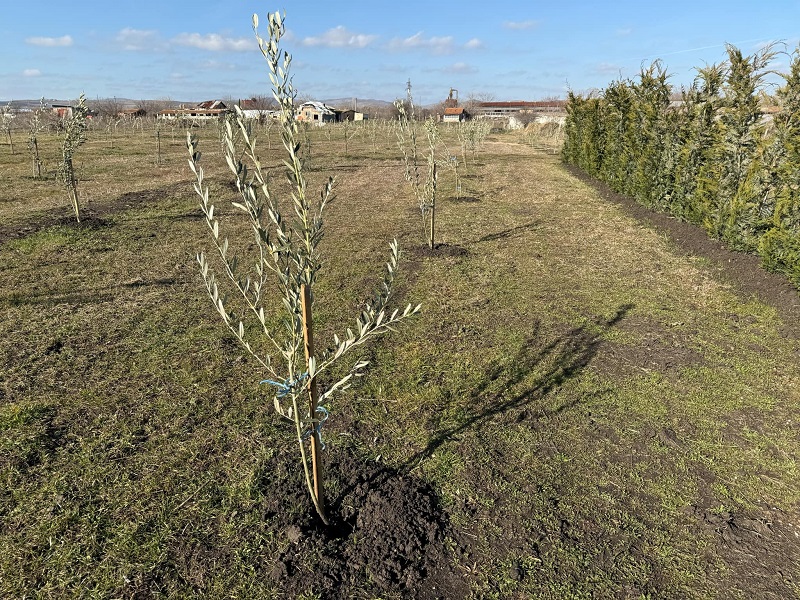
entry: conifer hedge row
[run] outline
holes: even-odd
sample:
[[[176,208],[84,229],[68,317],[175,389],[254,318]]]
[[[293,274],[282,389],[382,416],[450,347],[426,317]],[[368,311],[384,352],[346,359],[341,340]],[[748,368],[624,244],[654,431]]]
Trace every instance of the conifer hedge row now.
[[[739,250],[758,253],[767,269],[783,273],[800,288],[800,48],[791,55],[790,71],[773,99],[779,111],[765,116],[764,79],[776,54],[771,47],[746,57],[736,47],[728,45],[726,63],[699,68],[691,88],[681,90],[682,102],[670,102],[673,91],[660,61],[642,69],[637,80],[617,80],[600,93],[586,97],[569,92],[563,159],[610,185],[615,191],[631,196],[644,205],[704,227],[712,235]]]

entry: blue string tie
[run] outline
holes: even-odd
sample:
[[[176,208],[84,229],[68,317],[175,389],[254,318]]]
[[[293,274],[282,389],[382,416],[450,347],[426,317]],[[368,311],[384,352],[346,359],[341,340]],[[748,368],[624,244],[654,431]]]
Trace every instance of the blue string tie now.
[[[260,384],[268,384],[277,388],[277,397],[280,399],[291,393],[302,381],[308,377],[308,373],[304,372],[294,379],[287,379],[282,382],[267,379],[260,381]],[[317,406],[315,411],[321,414],[322,418],[318,420],[316,425],[304,433],[302,439],[307,440],[315,432],[318,436],[322,445],[321,449],[323,450],[327,447],[321,438],[321,432],[323,425],[330,415],[327,409],[322,406]]]
[[[260,385],[266,383],[278,388],[277,397],[282,398],[291,393],[304,379],[308,377],[308,373],[304,372],[294,379],[287,379],[282,382],[267,379],[260,381]]]
[[[321,450],[325,450],[326,444],[322,440],[321,436],[321,432],[323,425],[329,416],[329,412],[322,406],[316,406],[316,412],[322,414],[322,418],[318,420],[316,425],[312,429],[307,431],[303,436],[304,440],[308,439],[312,434],[312,433],[316,433],[320,441],[321,445]]]

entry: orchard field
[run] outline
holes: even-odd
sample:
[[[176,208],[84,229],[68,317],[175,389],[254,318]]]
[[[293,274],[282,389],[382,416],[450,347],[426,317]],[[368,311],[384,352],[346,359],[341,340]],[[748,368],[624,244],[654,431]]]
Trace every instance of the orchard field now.
[[[458,195],[453,172],[442,167],[438,183],[436,248],[429,250],[393,130],[383,123],[309,129],[304,135],[307,174],[314,192],[330,174],[337,176],[336,199],[327,210],[323,268],[316,289],[316,335],[322,344],[357,311],[378,283],[389,242],[396,237],[402,250],[395,302],[422,304],[422,312],[360,352],[370,363],[366,376],[333,399],[322,435],[332,527],[319,524],[307,497],[290,426],[273,412],[274,389],[259,383],[265,376],[222,325],[205,290],[194,255],[210,248],[210,236],[193,187],[183,130],[162,128],[160,158],[154,124],[91,129],[74,159],[83,211],[80,225],[53,174],[60,152],[55,134],[39,136],[45,172],[35,179],[23,143],[0,146],[0,571],[1,598],[770,598],[800,598],[800,300],[786,280],[759,270],[756,258],[729,252],[683,223],[647,212],[572,171],[539,138],[496,132],[463,157],[454,132],[442,126],[441,139],[462,162]],[[223,224],[246,252],[251,231],[225,201],[237,195],[223,161],[218,128],[197,129],[206,176]],[[278,130],[262,128],[260,150],[279,192],[284,178]]]

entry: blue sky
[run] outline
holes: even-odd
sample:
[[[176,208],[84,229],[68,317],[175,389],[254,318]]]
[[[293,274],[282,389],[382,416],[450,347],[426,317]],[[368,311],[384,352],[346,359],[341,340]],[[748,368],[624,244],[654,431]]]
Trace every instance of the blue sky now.
[[[464,100],[471,94],[491,94],[496,100],[535,100],[550,96],[564,96],[568,87],[579,92],[606,87],[615,77],[635,77],[641,65],[662,58],[676,85],[690,83],[696,67],[725,60],[724,43],[733,43],[748,55],[771,41],[787,42],[790,51],[797,46],[800,0],[656,2],[646,0],[606,2],[483,1],[322,2],[313,0],[272,5],[248,0],[135,0],[81,4],[49,0],[29,4],[14,0],[0,0],[0,99],[75,98],[83,91],[89,99],[108,97],[194,101],[222,97],[238,98],[270,93],[266,65],[257,48],[250,23],[254,11],[263,19],[269,11],[285,10],[288,33],[283,46],[293,55],[294,82],[301,96],[315,98],[357,97],[390,100],[404,95],[406,80],[411,79],[416,102],[426,104],[443,100],[452,86]],[[783,55],[772,65],[781,71],[789,62]]]

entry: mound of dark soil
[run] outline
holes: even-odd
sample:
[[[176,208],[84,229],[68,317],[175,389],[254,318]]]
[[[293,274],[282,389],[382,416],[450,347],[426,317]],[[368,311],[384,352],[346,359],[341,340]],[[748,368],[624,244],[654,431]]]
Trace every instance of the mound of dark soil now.
[[[417,246],[409,248],[408,252],[412,258],[418,259],[428,257],[461,257],[469,254],[468,250],[461,246],[444,243],[436,243],[432,249],[427,245]]]
[[[450,533],[448,518],[439,505],[435,492],[425,482],[375,463],[364,463],[347,454],[325,455],[328,486],[340,492],[330,503],[331,526],[325,527],[315,515],[302,480],[289,456],[277,457],[265,472],[269,479],[262,483],[271,491],[265,517],[273,522],[278,534],[286,537],[290,543],[286,551],[268,560],[264,567],[268,574],[289,598],[312,590],[326,599],[347,598],[351,589],[363,588],[364,582],[371,582],[376,594],[389,593],[419,599],[462,598],[469,592],[466,583],[453,572],[453,559],[444,548]],[[286,514],[285,506],[297,507],[297,512]]]

